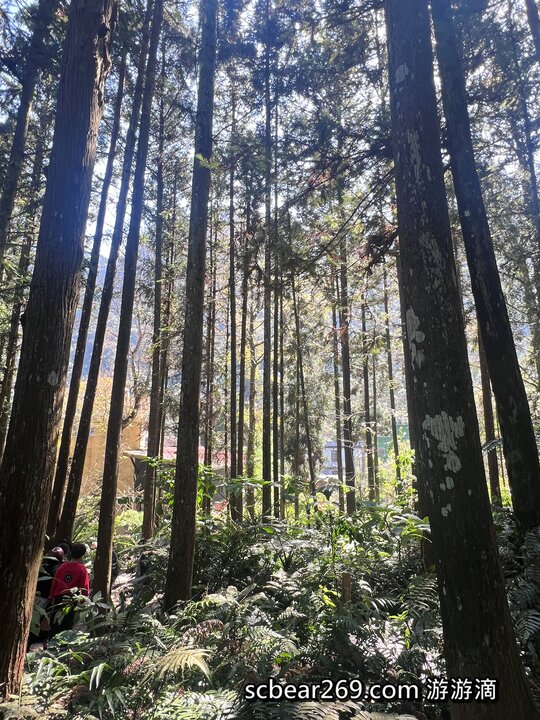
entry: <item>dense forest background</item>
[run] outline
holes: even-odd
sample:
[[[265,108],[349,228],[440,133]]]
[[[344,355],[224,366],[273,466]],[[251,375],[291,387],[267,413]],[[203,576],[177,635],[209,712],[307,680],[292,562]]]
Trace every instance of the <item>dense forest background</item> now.
[[[537,176],[540,129],[540,20],[536,0],[280,0],[137,0],[119,7],[116,0],[0,0],[0,614],[0,715],[102,718],[365,718],[392,711],[418,718],[536,719],[540,694],[540,195]],[[66,537],[87,543],[91,597],[76,597],[78,624],[46,645],[27,645],[45,615],[34,597],[43,555]],[[244,687],[271,678],[293,683],[360,678],[363,683],[420,683],[424,698],[337,696],[327,702],[247,702]],[[475,680],[498,680],[498,702],[483,701]],[[433,695],[433,677],[448,678],[447,694]],[[459,678],[469,679],[476,695],[460,696]],[[123,570],[111,585],[115,557]]]

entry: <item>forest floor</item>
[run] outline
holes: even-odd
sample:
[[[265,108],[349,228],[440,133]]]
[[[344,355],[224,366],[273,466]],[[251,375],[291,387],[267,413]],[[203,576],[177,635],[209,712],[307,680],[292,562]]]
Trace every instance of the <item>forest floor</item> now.
[[[436,720],[447,717],[445,706],[426,702],[366,702],[366,698],[324,702],[264,702],[246,699],[245,687],[273,681],[298,685],[322,683],[324,679],[349,683],[360,678],[366,687],[378,683],[423,685],[429,676],[444,676],[442,637],[435,575],[422,562],[420,539],[426,524],[400,507],[380,507],[366,504],[354,517],[344,517],[331,510],[321,513],[314,528],[305,524],[232,524],[224,518],[199,522],[193,601],[181,604],[168,616],[160,608],[168,551],[167,522],[151,545],[142,547],[132,527],[117,530],[116,546],[123,566],[113,590],[114,611],[105,612],[102,603],[86,599],[76,629],[54,637],[45,651],[40,647],[28,655],[24,689],[21,697],[0,708],[0,718],[40,716],[54,720],[67,717],[82,720],[122,718],[129,720],[271,720],[275,718],[315,720],[380,720],[391,717],[413,720]],[[537,686],[540,675],[533,641],[540,630],[538,567],[540,540],[534,535],[520,549],[512,544],[512,521],[504,514],[498,518],[499,538],[515,625],[529,674]],[[93,528],[80,524],[77,539],[89,539]],[[143,577],[134,574],[143,550]]]

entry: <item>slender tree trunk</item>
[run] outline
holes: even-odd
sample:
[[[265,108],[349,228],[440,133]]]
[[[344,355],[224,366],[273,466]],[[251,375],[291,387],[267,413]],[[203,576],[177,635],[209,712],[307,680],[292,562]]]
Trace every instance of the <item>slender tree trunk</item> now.
[[[340,246],[340,326],[341,350],[343,385],[343,441],[345,465],[345,483],[348,489],[345,497],[347,514],[352,515],[355,511],[356,504],[355,493],[355,482],[354,449],[352,419],[350,355],[349,342],[349,306],[347,260],[347,244],[346,237],[342,236]]]
[[[296,289],[295,280],[293,275],[292,280],[293,309],[295,321],[297,357],[302,405],[304,417],[304,426],[306,438],[306,446],[308,458],[308,464],[310,480],[310,495],[315,501],[316,495],[316,486],[315,469],[312,446],[311,433],[309,418],[308,401],[305,386],[305,377],[303,363],[303,355],[301,345],[301,332],[299,312]]]
[[[510,717],[538,718],[515,643],[496,543],[486,483],[468,359],[464,325],[460,306],[442,164],[427,0],[386,0],[393,145],[394,149],[403,290],[407,328],[407,350],[405,359],[412,382],[414,402],[410,419],[416,440],[416,470],[419,482],[424,487],[438,572],[447,674],[451,678],[482,677],[501,678],[497,703],[451,703],[452,720],[506,720]]]
[[[32,35],[29,42],[26,57],[26,61],[21,80],[21,94],[16,119],[15,130],[11,146],[10,154],[3,182],[2,193],[0,197],[0,266],[6,247],[11,219],[16,197],[19,180],[23,164],[34,93],[40,71],[47,53],[45,46],[45,40],[49,32],[50,26],[59,5],[59,0],[40,0],[36,13]]]
[[[376,492],[373,459],[373,442],[370,412],[369,365],[369,347],[366,318],[367,288],[363,299],[361,312],[362,320],[363,350],[363,374],[364,396],[364,414],[365,432],[366,452],[368,479],[368,497],[370,501],[376,501]]]
[[[300,509],[299,504],[299,490],[298,486],[301,478],[301,464],[300,427],[300,377],[298,353],[296,355],[295,390],[295,433],[294,456],[293,471],[295,478],[295,486],[294,511],[295,521],[299,520]]]
[[[116,3],[112,0],[75,0],[71,5],[58,92],[55,128],[35,262],[28,303],[10,424],[0,471],[0,565],[1,595],[0,660],[1,695],[17,693],[22,679],[27,640],[46,524],[69,352],[69,343],[76,310],[85,231],[99,124],[102,114],[105,79],[110,65],[110,41],[116,18]]]
[[[279,396],[279,415],[280,419],[279,432],[279,444],[280,466],[281,485],[280,502],[280,516],[282,520],[286,520],[285,483],[285,408],[284,385],[284,305],[284,294],[283,271],[281,269],[280,284],[280,306],[279,310],[280,316],[280,332],[279,353],[280,357],[279,364],[279,385],[280,389]]]
[[[278,149],[279,127],[279,114],[278,110],[279,96],[277,88],[277,69],[276,69],[274,101],[275,110],[274,115],[274,152],[273,156],[274,164],[274,205],[273,230],[274,252],[274,291],[273,314],[273,359],[272,382],[272,444],[273,486],[274,491],[273,504],[273,515],[279,521],[281,502],[281,487],[279,461],[280,456],[279,443],[279,350],[280,322],[279,306],[280,300],[279,286],[280,270],[279,236],[278,199]]]
[[[494,414],[491,396],[491,387],[488,367],[480,328],[478,324],[478,347],[480,366],[482,392],[483,410],[485,430],[485,439],[486,443],[492,443],[495,439],[495,425]],[[501,492],[499,480],[499,472],[497,456],[495,447],[488,451],[487,457],[488,463],[488,476],[492,502],[496,502],[501,504]]]
[[[124,49],[119,70],[119,81],[116,96],[108,157],[101,193],[96,225],[88,271],[71,376],[53,487],[46,535],[51,539],[55,537],[67,475],[73,427],[75,418],[86,349],[99,263],[100,251],[104,228],[108,197],[113,174],[116,151],[119,136],[127,59],[127,49]]]
[[[154,0],[151,32],[141,114],[132,193],[130,221],[126,243],[121,307],[106,441],[98,528],[97,547],[93,571],[93,592],[100,592],[104,600],[109,598],[111,572],[113,532],[116,504],[119,450],[130,345],[140,231],[144,202],[145,174],[150,132],[152,103],[154,94],[157,63],[157,55],[163,15],[163,0]]]
[[[396,489],[398,496],[403,490],[401,471],[399,460],[399,448],[397,428],[393,365],[392,342],[390,323],[387,270],[386,263],[384,261],[383,270],[385,326],[389,391],[391,419],[392,439],[395,462],[396,484]]]
[[[246,246],[244,247],[243,270],[241,292],[242,303],[241,310],[240,364],[239,373],[239,393],[238,416],[238,428],[237,432],[238,440],[238,455],[237,459],[238,465],[237,469],[239,478],[244,476],[244,445],[245,423],[245,398],[246,364],[247,324],[248,306],[249,259],[249,258],[246,238]],[[241,494],[238,498],[238,507],[242,518],[243,514],[243,499]],[[246,221],[246,228],[249,228],[249,212]]]
[[[271,183],[272,161],[270,73],[270,0],[265,1],[265,11],[266,34],[265,43],[265,71],[264,78],[265,90],[264,94],[265,114],[265,248],[264,281],[263,376],[263,417],[262,440],[262,477],[263,481],[262,496],[262,514],[264,518],[269,518],[272,513],[272,486],[271,417],[271,354],[272,336],[271,313],[272,301],[271,278],[272,265],[271,244],[272,225],[271,208]]]
[[[111,244],[102,291],[84,397],[62,510],[56,531],[56,538],[71,537],[82,482],[93,409],[98,382],[107,325],[112,299],[118,258],[123,235],[129,188],[136,141],[136,135],[141,107],[152,4],[152,0],[147,0],[147,6],[141,41],[141,53],[138,64],[138,71],[129,126],[126,137],[121,183]]]
[[[236,97],[234,87],[232,93],[232,119],[230,144],[231,148],[231,162],[229,180],[229,270],[230,336],[231,349],[230,354],[231,373],[230,404],[230,475],[232,481],[238,477],[237,447],[237,336],[236,313],[236,250],[235,245],[236,241],[234,192],[235,174],[235,162],[234,158],[236,135]],[[241,521],[240,507],[242,490],[231,493],[231,516],[234,521]]]
[[[160,394],[162,367],[161,362],[161,345],[162,341],[161,330],[161,315],[162,293],[163,267],[164,189],[163,164],[164,160],[164,102],[165,52],[162,48],[162,60],[160,90],[159,132],[157,165],[156,196],[155,251],[154,278],[154,310],[152,348],[152,361],[147,453],[148,458],[156,459],[159,455],[160,423]],[[143,541],[153,537],[155,530],[155,508],[156,468],[154,462],[147,462],[145,470],[144,495],[144,506],[142,530]]]
[[[176,469],[175,493],[171,531],[171,541],[163,607],[170,610],[180,598],[186,600],[191,596],[195,535],[198,465],[200,384],[201,380],[203,319],[204,307],[204,287],[208,201],[211,177],[209,163],[212,153],[212,129],[216,48],[216,26],[217,0],[207,0],[201,3],[202,28],[194,166],[193,173],[186,289],[186,303],[182,368],[182,383]]]
[[[337,277],[333,276],[332,281],[334,299],[332,305],[333,337],[332,336],[333,354],[333,368],[334,390],[335,412],[336,443],[337,455],[337,469],[339,489],[339,508],[340,512],[345,512],[345,497],[343,487],[343,456],[342,437],[341,430],[342,426],[341,411],[341,400],[342,396],[339,378],[339,359],[338,336],[339,332],[338,321],[339,294]]]
[[[250,309],[249,332],[249,348],[250,364],[249,387],[248,412],[248,419],[249,423],[246,456],[246,472],[250,485],[246,490],[246,507],[251,520],[254,521],[255,517],[255,506],[254,489],[252,485],[255,471],[255,448],[256,426],[255,405],[257,364],[254,331],[255,312],[252,304]]]
[[[209,273],[211,280],[211,294],[207,301],[207,315],[206,356],[205,418],[205,427],[204,431],[205,443],[205,457],[204,464],[210,474],[212,472],[213,452],[214,379],[215,375],[214,361],[215,355],[215,330],[216,322],[215,317],[217,285],[217,270],[214,247],[217,243],[217,219],[216,222],[216,241],[212,243],[212,228],[209,232]],[[205,514],[210,515],[211,509],[211,501],[210,497],[203,497],[202,509]]]
[[[276,255],[274,266],[273,330],[273,357],[272,380],[272,458],[273,480],[273,514],[275,519],[279,520],[280,514],[280,487],[279,464],[279,334],[280,330],[279,325],[279,300],[278,285],[279,277],[278,260]]]
[[[377,354],[372,354],[372,387],[373,409],[372,430],[373,452],[373,468],[375,491],[375,498],[378,503],[380,496],[379,473],[378,438],[377,396]]]
[[[520,370],[511,327],[499,275],[489,226],[475,164],[467,104],[467,97],[460,50],[453,21],[449,0],[433,0],[432,9],[437,45],[437,55],[441,74],[443,97],[453,178],[477,313],[501,426],[503,445],[516,519],[524,533],[540,524],[540,466],[529,406]]]

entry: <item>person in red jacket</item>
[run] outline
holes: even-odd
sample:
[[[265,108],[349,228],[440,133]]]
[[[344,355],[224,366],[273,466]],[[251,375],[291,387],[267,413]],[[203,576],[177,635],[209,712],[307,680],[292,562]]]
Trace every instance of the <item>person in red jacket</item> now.
[[[52,606],[51,611],[51,636],[59,632],[72,629],[75,617],[73,601],[73,590],[78,589],[81,594],[89,595],[89,575],[87,569],[82,560],[86,552],[86,546],[82,543],[73,543],[71,550],[71,560],[63,563],[56,570],[51,588],[50,597]]]

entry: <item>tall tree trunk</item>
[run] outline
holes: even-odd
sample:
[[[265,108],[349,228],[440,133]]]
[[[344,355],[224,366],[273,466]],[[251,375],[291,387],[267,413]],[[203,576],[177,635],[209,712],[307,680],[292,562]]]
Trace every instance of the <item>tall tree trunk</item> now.
[[[280,306],[279,310],[280,316],[280,334],[279,353],[280,357],[279,364],[279,415],[280,419],[279,434],[280,473],[281,479],[280,506],[280,515],[282,520],[286,520],[285,481],[285,408],[284,385],[284,337],[285,333],[284,318],[284,293],[283,270],[281,270],[280,283]]]
[[[161,70],[158,151],[157,164],[156,197],[155,248],[154,279],[154,306],[150,403],[148,427],[147,457],[155,460],[159,456],[160,438],[160,390],[162,383],[161,378],[163,369],[161,364],[162,356],[161,314],[163,273],[164,189],[163,164],[164,160],[164,130],[165,122],[164,103],[165,51],[162,47],[162,65]],[[153,537],[155,529],[155,506],[156,472],[155,464],[151,461],[146,464],[145,472],[142,535],[144,541]]]
[[[316,488],[315,467],[312,447],[311,432],[309,418],[308,402],[305,385],[305,377],[303,363],[303,356],[301,344],[301,332],[299,311],[295,280],[293,275],[292,280],[292,294],[296,333],[296,338],[297,358],[302,406],[304,417],[304,427],[306,438],[306,446],[308,458],[308,464],[310,480],[310,494],[314,502],[316,497]]]
[[[417,477],[425,492],[438,573],[447,673],[450,678],[479,677],[502,678],[497,703],[484,704],[451,703],[452,720],[502,720],[511,717],[538,718],[515,643],[499,559],[487,491],[463,321],[460,306],[442,164],[427,0],[386,0],[392,130],[395,163],[403,290],[407,327],[406,361],[412,381],[414,403],[410,420],[414,427]]]
[[[134,93],[129,126],[126,136],[121,183],[111,244],[102,291],[85,391],[62,510],[56,530],[56,538],[71,537],[81,487],[94,403],[99,377],[103,349],[112,299],[118,258],[123,235],[132,166],[135,152],[136,136],[142,100],[152,5],[152,0],[147,0],[146,14],[143,27],[137,77]]]
[[[250,224],[248,210],[246,221],[246,238],[243,253],[243,263],[241,293],[242,302],[241,309],[240,363],[239,372],[239,392],[238,415],[238,427],[237,434],[238,446],[237,469],[239,478],[244,476],[244,445],[245,423],[245,398],[246,364],[247,324],[248,306],[249,261],[247,244],[247,240]],[[243,517],[243,501],[241,493],[238,498],[241,515]]]
[[[274,243],[274,275],[273,330],[273,358],[272,381],[272,449],[273,483],[274,494],[273,501],[273,515],[279,521],[281,504],[281,487],[279,461],[280,457],[279,438],[279,357],[280,319],[279,309],[280,297],[279,289],[280,267],[281,262],[279,250],[278,186],[278,149],[279,127],[279,114],[278,110],[279,96],[277,86],[277,69],[276,69],[274,101],[275,110],[274,115],[274,177],[273,181],[274,195],[273,239]]]
[[[340,310],[339,314],[340,326],[341,352],[343,383],[343,440],[345,467],[345,483],[348,487],[345,499],[347,514],[352,515],[355,511],[356,504],[355,493],[355,482],[354,449],[352,419],[350,350],[349,345],[349,324],[350,320],[348,288],[347,253],[347,240],[343,234],[340,244]]]
[[[43,137],[45,128],[46,116],[42,120],[40,131],[38,135],[32,173],[31,188],[31,196],[34,200],[26,236],[24,240],[19,259],[17,273],[19,284],[16,290],[10,320],[5,359],[5,368],[0,389],[0,461],[3,454],[9,424],[10,402],[15,370],[20,321],[23,305],[25,280],[30,264],[30,256],[36,233],[37,205],[36,201],[40,190],[44,158],[44,146]]]
[[[378,502],[380,498],[379,471],[378,438],[377,393],[377,355],[373,353],[372,358],[372,403],[373,407],[372,432],[373,468],[375,491],[375,498]]]
[[[266,0],[265,5],[265,68],[264,75],[265,133],[265,236],[264,289],[263,368],[262,469],[263,486],[262,491],[262,514],[264,518],[269,518],[272,513],[272,464],[271,441],[271,352],[272,336],[271,313],[272,301],[271,278],[272,265],[271,242],[272,228],[271,205],[272,140],[271,135],[270,59],[270,0]]]
[[[432,9],[437,45],[437,54],[441,76],[443,98],[453,179],[474,297],[491,380],[501,425],[504,452],[515,514],[522,531],[526,532],[540,524],[540,466],[529,406],[520,370],[511,327],[499,275],[489,226],[475,164],[467,104],[467,97],[460,49],[452,16],[449,0],[433,0]]]
[[[337,457],[337,472],[339,488],[339,508],[340,512],[345,512],[345,497],[343,487],[343,456],[342,437],[341,430],[342,426],[341,413],[341,400],[342,396],[339,377],[339,358],[338,337],[339,333],[338,320],[339,294],[337,277],[332,275],[333,293],[332,311],[333,331],[332,341],[333,349],[333,368],[334,390],[335,414],[336,441]]]
[[[113,174],[117,145],[120,131],[121,111],[123,99],[127,60],[127,47],[123,52],[119,72],[119,81],[116,96],[108,157],[101,193],[94,237],[85,289],[71,376],[53,487],[46,535],[53,539],[56,532],[67,475],[72,434],[83,369],[97,276],[109,192]]]
[[[255,519],[255,503],[253,483],[255,468],[255,449],[256,423],[255,406],[257,365],[255,339],[254,334],[255,311],[252,304],[250,309],[249,330],[248,338],[249,346],[250,365],[249,386],[248,413],[248,435],[246,453],[246,472],[250,484],[246,490],[246,508],[252,521]]]
[[[15,202],[19,180],[23,164],[34,93],[40,71],[47,53],[45,46],[45,40],[49,32],[50,26],[59,5],[59,0],[40,0],[36,13],[32,34],[28,45],[25,65],[21,79],[21,94],[18,107],[14,134],[0,198],[0,267],[7,244],[10,223]]]
[[[366,452],[368,479],[368,497],[370,501],[375,501],[376,494],[373,459],[373,442],[370,412],[369,365],[369,344],[367,332],[366,314],[367,294],[367,288],[365,289],[361,312],[362,322],[363,352],[363,374],[364,396],[364,414],[365,432]]]
[[[230,477],[232,481],[238,477],[237,447],[237,336],[236,313],[236,256],[235,245],[236,241],[234,192],[235,174],[235,161],[234,157],[236,137],[236,98],[234,87],[232,93],[232,119],[230,144],[231,148],[231,162],[229,178],[229,291],[230,313],[230,341],[231,345],[230,356],[231,377],[230,400]],[[231,516],[234,521],[241,521],[240,507],[242,490],[231,493]]]
[[[494,442],[495,438],[495,425],[494,414],[491,396],[491,387],[488,367],[480,328],[478,324],[477,332],[478,334],[478,346],[482,391],[482,397],[485,432],[485,440],[488,444]],[[499,480],[499,472],[496,448],[489,450],[487,455],[488,463],[488,476],[492,502],[496,502],[501,505],[501,492]]]
[[[216,221],[216,240],[212,243],[212,228],[209,232],[209,273],[211,280],[211,294],[207,301],[207,327],[205,361],[206,365],[205,406],[205,424],[204,429],[205,447],[204,464],[208,472],[212,473],[213,453],[214,391],[215,367],[214,369],[216,317],[215,319],[217,286],[217,267],[214,247],[217,247],[217,219]],[[211,497],[204,497],[202,504],[202,511],[210,516],[211,508]]]
[[[76,310],[85,231],[99,124],[103,110],[103,96],[105,80],[110,64],[110,41],[116,18],[115,0],[75,0],[71,6],[59,84],[54,134],[36,256],[28,303],[10,424],[0,471],[0,515],[3,519],[0,531],[0,578],[2,587],[0,641],[0,694],[17,693],[22,679],[27,640],[44,537],[69,353],[69,343]]]
[[[403,488],[399,458],[399,448],[396,417],[396,410],[394,380],[393,366],[392,343],[390,324],[387,271],[386,262],[384,262],[383,269],[383,284],[384,302],[385,324],[385,334],[387,353],[388,378],[391,419],[392,439],[395,462],[396,484],[396,490],[398,495],[402,493]]]
[[[212,153],[212,130],[216,49],[216,24],[217,0],[201,0],[202,31],[195,144],[195,156],[193,173],[186,286],[186,303],[182,365],[182,386],[180,404],[176,469],[175,493],[171,531],[171,541],[163,607],[170,610],[179,599],[189,600],[191,593],[195,539],[198,462],[200,385],[201,379],[203,317],[204,309],[204,287],[208,201],[211,177],[209,164]]]
[[[122,426],[125,390],[130,346],[140,231],[144,202],[145,174],[150,132],[152,103],[154,94],[159,41],[163,14],[163,0],[154,0],[152,22],[141,114],[132,193],[130,221],[126,243],[121,307],[107,430],[98,528],[97,547],[93,571],[93,592],[100,592],[104,600],[109,598],[112,558],[113,531],[116,505],[119,448]]]

